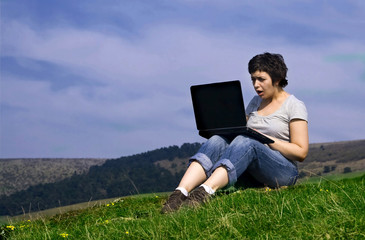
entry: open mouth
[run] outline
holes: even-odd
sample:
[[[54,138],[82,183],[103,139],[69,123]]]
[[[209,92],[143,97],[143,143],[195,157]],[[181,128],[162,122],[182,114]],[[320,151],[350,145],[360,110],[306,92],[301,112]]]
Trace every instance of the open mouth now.
[[[263,91],[260,91],[258,90],[256,91],[258,95],[262,95],[263,93]]]

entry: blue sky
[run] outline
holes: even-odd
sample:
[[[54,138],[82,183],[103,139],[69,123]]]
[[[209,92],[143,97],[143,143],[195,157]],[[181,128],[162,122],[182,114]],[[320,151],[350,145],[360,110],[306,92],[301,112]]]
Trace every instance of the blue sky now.
[[[299,0],[267,1],[209,0],[144,1],[130,0],[82,1],[0,0],[1,14],[0,157],[6,158],[25,157],[92,157],[113,158],[143,152],[157,148],[189,142],[204,141],[197,133],[192,109],[189,89],[190,85],[237,79],[241,80],[246,105],[255,94],[247,70],[247,63],[254,55],[268,51],[283,54],[289,70],[287,91],[305,102],[309,113],[310,143],[364,139],[365,99],[365,26],[365,2],[361,0],[337,1]]]

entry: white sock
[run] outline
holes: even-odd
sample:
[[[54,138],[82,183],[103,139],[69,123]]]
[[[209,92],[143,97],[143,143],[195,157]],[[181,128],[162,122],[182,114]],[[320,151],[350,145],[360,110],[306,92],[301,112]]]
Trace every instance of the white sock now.
[[[181,191],[187,198],[188,194],[188,193],[186,189],[182,187],[178,187],[174,190],[178,190]]]
[[[205,190],[205,191],[211,195],[215,193],[215,192],[210,186],[203,184],[199,186],[202,186]]]

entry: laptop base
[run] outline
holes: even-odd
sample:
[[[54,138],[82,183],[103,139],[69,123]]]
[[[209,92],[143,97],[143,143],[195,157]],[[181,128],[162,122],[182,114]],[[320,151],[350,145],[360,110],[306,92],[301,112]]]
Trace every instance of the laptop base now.
[[[225,128],[217,129],[205,130],[201,130],[199,131],[199,135],[203,137],[208,139],[214,135],[218,135],[226,138],[230,141],[232,141],[235,137],[239,135],[243,135],[249,137],[250,137],[264,144],[274,143],[275,142],[271,139],[252,129],[251,128],[242,126],[243,127]]]

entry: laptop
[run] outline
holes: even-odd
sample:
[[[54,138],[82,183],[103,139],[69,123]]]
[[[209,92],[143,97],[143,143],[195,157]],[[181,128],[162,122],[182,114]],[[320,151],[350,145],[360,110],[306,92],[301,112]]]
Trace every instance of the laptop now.
[[[273,140],[254,130],[246,126],[247,123],[245,110],[240,81],[235,79],[234,81],[230,81],[206,84],[198,85],[193,85],[190,89],[197,128],[199,131],[199,135],[207,139],[214,135],[219,135],[231,141],[238,135],[244,135],[255,139],[265,144],[274,142]]]

